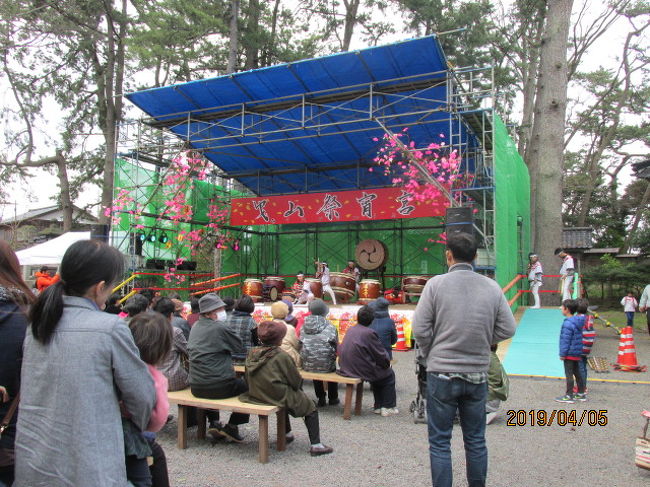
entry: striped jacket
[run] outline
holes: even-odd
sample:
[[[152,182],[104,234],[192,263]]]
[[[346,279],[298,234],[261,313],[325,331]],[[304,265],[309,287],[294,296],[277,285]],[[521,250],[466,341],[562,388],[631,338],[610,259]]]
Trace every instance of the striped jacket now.
[[[586,357],[586,356],[590,355],[596,336],[596,332],[593,325],[594,317],[590,315],[586,315],[582,331],[582,336],[583,350],[582,355]]]

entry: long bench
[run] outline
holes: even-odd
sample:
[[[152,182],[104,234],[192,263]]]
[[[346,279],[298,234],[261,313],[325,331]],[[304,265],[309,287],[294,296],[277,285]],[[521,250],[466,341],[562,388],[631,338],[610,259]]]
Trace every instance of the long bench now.
[[[352,399],[355,387],[356,385],[356,393],[354,415],[361,415],[363,392],[363,381],[359,378],[355,378],[342,376],[334,372],[330,373],[321,373],[309,372],[299,369],[302,378],[309,380],[319,380],[325,382],[330,382],[344,384],[346,387],[344,402],[343,418],[347,420],[351,420],[352,403]],[[235,372],[239,375],[245,374],[245,365],[234,365]]]
[[[259,424],[259,463],[268,463],[269,435],[269,416],[275,413],[277,418],[277,451],[284,451],[286,447],[286,415],[284,409],[276,406],[247,403],[240,401],[238,397],[234,397],[223,399],[205,399],[194,396],[188,388],[180,391],[167,392],[169,403],[178,405],[178,429],[177,446],[181,449],[187,448],[187,415],[189,406],[199,408],[197,417],[198,423],[197,439],[204,439],[206,434],[205,409],[237,412],[258,416]]]

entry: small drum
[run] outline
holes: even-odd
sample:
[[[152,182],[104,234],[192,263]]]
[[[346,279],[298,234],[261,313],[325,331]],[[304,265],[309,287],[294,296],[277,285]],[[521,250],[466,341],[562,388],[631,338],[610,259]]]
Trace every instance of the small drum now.
[[[340,273],[336,272],[330,272],[330,285],[336,296],[337,301],[346,302],[355,294],[356,288],[356,281],[353,274]]]
[[[283,292],[285,288],[285,282],[282,277],[272,276],[267,276],[264,281],[264,289],[266,290],[265,297],[271,301],[276,301],[281,298]]]
[[[304,280],[309,283],[311,291],[315,298],[320,298],[321,300],[323,296],[323,292],[322,283],[319,279],[309,278]]]
[[[406,292],[412,294],[421,294],[423,290],[425,285],[429,278],[422,276],[409,276],[403,278],[402,289]]]
[[[246,279],[243,284],[243,293],[248,295],[252,298],[254,302],[258,302],[262,300],[263,288],[263,284],[261,280],[257,279]]]
[[[359,288],[359,301],[366,304],[373,300],[377,299],[380,295],[380,290],[381,286],[379,280],[365,279],[360,282]]]

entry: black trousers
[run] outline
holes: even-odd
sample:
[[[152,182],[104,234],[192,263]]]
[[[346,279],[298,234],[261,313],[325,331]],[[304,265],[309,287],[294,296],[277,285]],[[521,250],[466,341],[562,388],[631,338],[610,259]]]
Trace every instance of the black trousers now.
[[[313,412],[307,415],[303,419],[309,436],[310,442],[312,445],[320,443],[320,435],[319,422],[318,411],[314,410]],[[286,412],[285,422],[286,426],[286,433],[288,434],[292,431],[289,418],[289,414],[290,413]]]
[[[390,374],[385,378],[378,381],[370,382],[371,387],[374,397],[374,409],[385,408],[394,408],[396,405],[396,399],[395,376],[393,369],[391,367]]]
[[[578,393],[584,393],[585,389],[585,379],[582,375],[580,368],[580,362],[575,360],[564,360],[564,366],[567,386],[566,391],[566,395],[573,395],[574,381],[574,376],[577,383]]]
[[[338,398],[338,383],[332,382],[327,382],[327,394],[330,401],[337,400]],[[318,399],[325,398],[325,394],[324,381],[314,380],[313,383],[314,387],[314,391]]]
[[[152,465],[148,466],[147,458],[139,459],[134,456],[127,456],[125,460],[127,478],[134,487],[170,487],[166,458],[162,448],[154,439],[147,439],[150,445],[152,451],[153,461]]]
[[[243,380],[238,378],[234,378],[215,388],[191,387],[191,391],[193,395],[200,398],[213,399],[224,399],[239,395],[248,391],[247,383]],[[235,425],[243,424],[249,422],[249,415],[241,413],[233,412],[230,417],[228,424]],[[219,411],[207,411],[206,415],[212,423],[219,420]]]
[[[646,316],[647,322],[648,332],[650,335],[650,306],[646,311]]]

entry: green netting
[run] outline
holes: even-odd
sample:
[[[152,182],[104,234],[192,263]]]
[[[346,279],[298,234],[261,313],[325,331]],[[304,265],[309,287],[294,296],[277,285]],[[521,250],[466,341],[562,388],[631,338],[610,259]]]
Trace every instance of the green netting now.
[[[496,280],[503,287],[526,268],[527,256],[530,246],[530,182],[527,168],[507,130],[501,119],[495,114],[493,135],[494,145],[494,178],[496,191],[495,198],[496,223],[495,228],[496,272]],[[507,297],[511,298],[517,291],[516,287],[507,292]]]

